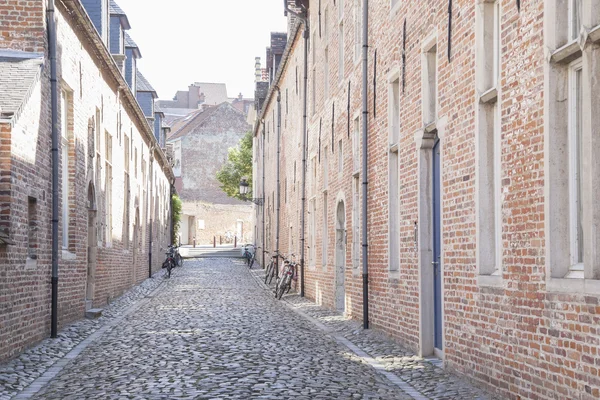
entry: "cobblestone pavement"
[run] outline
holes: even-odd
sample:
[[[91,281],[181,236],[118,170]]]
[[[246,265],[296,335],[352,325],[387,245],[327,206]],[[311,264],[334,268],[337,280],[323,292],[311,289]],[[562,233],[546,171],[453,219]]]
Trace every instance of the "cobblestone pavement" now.
[[[397,399],[489,399],[486,395],[427,361],[414,356],[376,331],[364,331],[359,324],[294,295],[288,295],[279,303],[260,281],[262,270],[249,271],[241,262],[223,259],[186,261],[184,268],[175,270],[171,279],[149,280],[109,307],[104,321],[83,321],[65,330],[75,337],[68,346],[66,342],[41,343],[33,356],[26,353],[17,360],[0,367],[0,399],[9,398],[31,382],[96,328],[119,315],[124,319],[102,334],[63,368],[34,398],[39,399]],[[49,352],[54,358],[38,366],[38,359]],[[141,299],[157,286],[158,281],[164,282],[151,298]],[[137,302],[140,307],[129,314],[123,308]],[[32,377],[31,368],[37,371]]]

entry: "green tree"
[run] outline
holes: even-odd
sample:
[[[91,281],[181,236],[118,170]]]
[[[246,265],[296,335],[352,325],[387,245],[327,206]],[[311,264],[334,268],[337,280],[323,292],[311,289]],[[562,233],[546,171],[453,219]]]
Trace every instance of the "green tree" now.
[[[175,243],[178,239],[181,220],[182,214],[182,204],[181,200],[177,194],[173,194],[171,201],[172,214],[173,234],[173,238],[172,243]]]
[[[242,178],[245,177],[249,185],[249,192],[245,197],[252,198],[252,145],[253,141],[252,132],[248,132],[241,138],[237,147],[230,148],[228,151],[228,159],[216,175],[217,180],[221,183],[220,188],[230,197],[242,200],[244,199],[239,192],[239,185]]]

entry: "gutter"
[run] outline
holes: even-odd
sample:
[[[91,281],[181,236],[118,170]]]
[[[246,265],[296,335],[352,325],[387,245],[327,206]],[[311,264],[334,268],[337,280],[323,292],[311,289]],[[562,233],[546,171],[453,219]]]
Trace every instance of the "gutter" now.
[[[57,50],[57,41],[55,17],[55,9],[54,0],[48,0],[47,11],[48,39],[48,48],[50,63],[51,75],[50,79],[51,101],[51,135],[52,181],[52,244],[51,291],[51,338],[57,338],[58,314],[58,241],[59,205],[58,186],[59,166],[58,147],[59,143],[58,120],[58,96],[57,73],[57,62],[56,58]]]
[[[368,244],[367,215],[368,177],[368,165],[367,161],[368,151],[368,56],[368,10],[369,0],[362,0],[363,13],[362,30],[363,28],[362,37],[362,141],[363,145],[362,154],[362,251],[363,273],[363,328],[368,330],[369,326],[368,268]]]

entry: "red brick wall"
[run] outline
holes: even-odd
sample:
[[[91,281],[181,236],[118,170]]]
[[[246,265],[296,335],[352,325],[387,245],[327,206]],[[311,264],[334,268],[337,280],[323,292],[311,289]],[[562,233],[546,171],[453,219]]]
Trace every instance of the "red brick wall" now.
[[[30,1],[22,0],[5,0],[0,5],[0,19],[2,23],[0,26],[0,48],[25,51],[39,52],[43,52],[45,48],[46,31],[45,30],[45,2],[40,0],[34,0]]]
[[[169,238],[166,230],[168,226],[169,186],[166,175],[157,161],[149,162],[149,140],[138,128],[146,125],[146,120],[138,121],[136,115],[118,97],[116,85],[101,70],[106,68],[95,54],[89,52],[90,44],[80,45],[85,36],[76,30],[82,28],[60,5],[57,9],[57,26],[59,49],[57,60],[60,88],[69,92],[72,99],[69,115],[69,199],[59,199],[59,241],[62,237],[62,201],[69,201],[69,247],[64,250],[59,242],[59,272],[58,307],[59,329],[84,316],[88,263],[88,185],[93,182],[96,192],[98,228],[105,231],[105,155],[102,155],[102,170],[97,172],[95,151],[91,146],[89,124],[95,117],[97,109],[101,111],[101,137],[106,130],[113,136],[112,187],[113,226],[110,243],[101,238],[98,249],[93,307],[102,307],[135,284],[147,279],[149,271],[150,218],[153,222],[152,237],[152,272],[159,270]],[[44,67],[42,75],[23,102],[22,111],[8,124],[0,124],[0,222],[14,244],[0,246],[0,360],[10,359],[49,334],[50,322],[52,217],[50,94],[49,68]],[[37,199],[37,260],[28,259],[28,196]],[[131,185],[129,203],[124,202],[125,134],[138,154],[136,166],[133,150],[129,152]],[[141,236],[137,261],[133,263],[133,234],[136,230]],[[27,40],[17,36],[19,29],[13,29],[16,49]],[[140,213],[139,226],[134,225],[136,207]],[[122,128],[117,132],[117,116],[120,112]],[[130,212],[129,229],[126,229],[126,209]],[[62,171],[62,152],[59,151],[59,171]],[[59,198],[63,183],[59,177]],[[128,245],[122,239],[129,232]],[[141,160],[146,163],[144,176]],[[43,41],[37,51],[44,51]]]
[[[437,32],[438,92],[438,120],[446,121],[442,139],[442,243],[444,299],[444,359],[446,367],[460,373],[504,397],[537,399],[596,398],[600,395],[600,365],[599,295],[549,292],[546,287],[544,204],[544,63],[544,2],[523,2],[519,13],[514,1],[502,0],[502,73],[501,77],[503,277],[500,287],[488,287],[477,284],[476,243],[476,162],[475,1],[453,1],[452,59],[448,63],[448,1],[437,0],[428,2],[404,1],[395,13],[390,13],[389,2],[370,2],[369,65],[369,177],[368,219],[370,324],[391,334],[415,351],[419,351],[419,304],[420,296],[418,255],[414,248],[414,222],[418,220],[418,151],[415,139],[423,130],[421,58],[423,41]],[[324,98],[322,69],[325,43],[319,37],[316,7],[311,14],[311,50],[309,68],[309,140],[307,196],[310,200],[310,160],[321,152],[321,162],[317,165],[316,222],[316,267],[308,267],[308,247],[306,251],[306,295],[329,307],[334,307],[335,287],[334,275],[336,199],[341,194],[345,197],[347,230],[346,289],[350,316],[362,319],[362,270],[352,270],[352,163],[351,140],[354,116],[361,114],[361,63],[354,61],[353,1],[345,2],[345,78],[338,84],[337,6],[331,1],[322,1],[322,24],[325,7],[329,9],[329,98]],[[301,89],[303,41],[298,35],[279,84],[282,93],[281,210],[280,250],[288,253],[290,225],[293,229],[293,252],[299,254],[302,118],[302,94],[296,95],[296,72]],[[407,18],[406,88],[400,95],[400,271],[397,278],[390,276],[388,264],[388,74],[402,71],[402,25]],[[272,223],[266,247],[275,248],[275,204],[272,197],[276,189],[276,96],[272,96],[263,115],[266,126],[266,219]],[[326,145],[329,149],[328,228],[328,266],[321,266],[323,152]],[[317,51],[316,113],[312,114],[312,54]],[[344,170],[340,177],[337,172],[337,140],[344,141]],[[347,81],[351,81],[351,134],[347,136]],[[374,51],[377,50],[376,104],[372,104]],[[335,153],[332,149],[332,107],[335,103],[334,137]],[[262,144],[262,126],[257,130],[259,149]],[[258,177],[262,175],[262,160],[258,158]],[[290,102],[286,112],[286,91]]]

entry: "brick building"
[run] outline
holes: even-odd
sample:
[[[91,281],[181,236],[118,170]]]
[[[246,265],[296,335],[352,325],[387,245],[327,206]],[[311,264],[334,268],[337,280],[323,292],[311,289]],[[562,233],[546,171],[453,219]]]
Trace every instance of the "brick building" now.
[[[83,316],[90,307],[101,307],[160,268],[162,255],[170,237],[170,195],[173,176],[171,168],[155,139],[153,130],[128,84],[135,75],[135,64],[126,62],[125,30],[129,24],[114,2],[85,0],[56,2],[57,53],[59,153],[58,290],[58,328]],[[51,102],[50,65],[46,21],[46,1],[27,2],[8,0],[1,3],[0,55],[0,199],[0,321],[0,360],[6,360],[49,334],[51,309],[52,217]]]
[[[222,190],[215,176],[227,159],[228,149],[237,146],[240,140],[251,128],[246,119],[246,115],[227,101],[215,106],[206,106],[175,122],[168,140],[169,145],[173,146],[173,156],[175,180],[175,186],[182,201],[182,219],[180,233],[182,244],[192,244],[195,240],[197,244],[212,244],[215,236],[219,244],[219,237],[226,238],[228,232],[238,237],[238,241],[250,241],[253,234],[251,230],[252,220],[252,207],[247,203],[228,197]]]
[[[363,320],[363,182],[367,182],[366,243],[368,247],[368,305],[370,326],[384,330],[420,354],[442,357],[445,367],[466,376],[502,396],[514,399],[595,399],[600,397],[600,272],[598,258],[598,206],[600,166],[593,152],[600,113],[600,0],[519,2],[504,0],[452,1],[414,1],[394,0],[368,3],[368,30],[366,110],[363,105],[363,0],[325,0],[310,3],[307,26],[297,19],[289,32],[287,45],[264,101],[256,95],[260,108],[255,130],[255,193],[264,193],[264,211],[256,209],[258,231],[265,230],[265,248],[275,250],[277,196],[280,192],[280,252],[300,254],[302,196],[303,99],[308,103],[305,236],[305,296]],[[304,30],[308,33],[308,91],[303,94]],[[362,167],[364,145],[368,145],[366,170]],[[277,163],[281,170],[279,192],[276,179]],[[365,117],[367,141],[362,138]],[[278,158],[278,124],[281,154]]]

